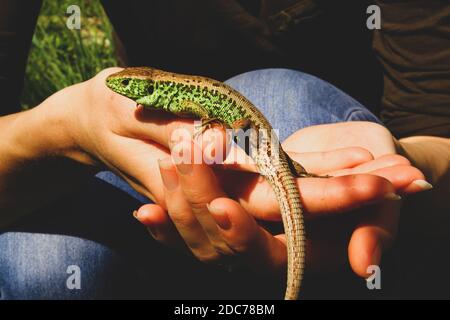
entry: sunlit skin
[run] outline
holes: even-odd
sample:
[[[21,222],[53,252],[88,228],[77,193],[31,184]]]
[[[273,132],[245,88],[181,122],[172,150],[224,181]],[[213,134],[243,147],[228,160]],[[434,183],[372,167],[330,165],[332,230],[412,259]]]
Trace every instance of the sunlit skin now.
[[[306,242],[306,235],[303,210],[298,187],[295,182],[295,177],[313,176],[305,171],[301,164],[289,158],[280,145],[271,125],[258,108],[242,95],[226,84],[213,79],[191,75],[178,74],[147,67],[132,67],[123,70],[106,78],[106,84],[110,89],[135,101],[138,105],[142,105],[151,110],[165,110],[177,116],[190,115],[199,118],[203,121],[214,121],[219,123],[224,127],[240,129],[252,128],[254,133],[250,139],[255,147],[249,154],[254,161],[258,172],[266,179],[271,186],[276,196],[279,205],[286,238],[286,247],[288,254],[287,275],[285,300],[297,300],[302,286],[305,266]],[[230,248],[222,241],[211,239],[213,243],[220,247],[221,252],[227,253]],[[199,220],[203,220],[205,207],[195,214]],[[203,224],[212,224],[211,218]],[[220,151],[225,146],[220,146]]]
[[[160,171],[157,160],[170,157],[169,144],[171,133],[179,127],[193,130],[192,120],[175,118],[159,112],[147,112],[141,108],[136,109],[136,103],[111,91],[104,85],[106,76],[121,69],[114,68],[103,71],[90,80],[60,91],[32,110],[0,118],[0,225],[5,225],[64,195],[70,194],[84,176],[105,167],[119,174],[136,189],[158,203],[143,206],[138,212],[139,220],[149,226],[161,242],[192,253],[201,260],[218,261],[221,255],[198,228],[191,228],[191,223],[199,223],[192,219],[192,209],[196,204],[191,194],[199,192],[206,203],[222,208],[229,218],[232,227],[225,232],[219,228],[217,234],[231,247],[240,248],[241,254],[236,258],[251,266],[265,266],[259,271],[282,277],[285,272],[285,249],[282,235],[272,235],[257,225],[254,218],[280,221],[278,205],[269,186],[252,172],[221,170],[225,168],[243,169],[232,165],[212,168],[204,165],[196,166],[190,179],[186,179],[168,162]],[[384,201],[386,194],[394,192],[408,199],[407,194],[423,191],[423,187],[415,181],[424,179],[424,175],[409,162],[416,163],[430,178],[435,190],[444,185],[447,169],[441,159],[449,159],[445,140],[423,137],[418,141],[408,139],[399,141],[408,151],[409,160],[396,154],[392,137],[386,129],[371,123],[357,122],[311,127],[298,131],[285,141],[284,146],[291,156],[301,162],[307,170],[319,173],[330,173],[337,177],[330,179],[298,179],[304,205],[308,213],[305,221],[314,228],[310,230],[308,241],[308,272],[322,272],[322,265],[335,272],[342,261],[349,259],[352,269],[364,278],[367,265],[376,262],[394,240],[397,227],[398,201]],[[175,208],[168,210],[165,199],[170,195],[161,178],[161,173],[168,182],[168,175],[177,176],[179,185],[174,192],[186,191],[186,195],[178,198]],[[426,212],[427,217],[422,227],[432,232],[435,227],[431,222],[439,223],[439,216],[433,216],[434,212]],[[322,216],[334,217],[335,225],[322,224]],[[217,178],[218,184],[205,191],[206,183]],[[350,210],[357,210],[353,221],[344,218]],[[440,146],[439,156],[434,157],[433,151]],[[60,164],[56,167],[49,156]],[[46,181],[46,188],[42,188],[42,181]],[[426,147],[434,142],[432,150]],[[441,203],[449,203],[442,197]],[[194,251],[193,241],[197,241]]]

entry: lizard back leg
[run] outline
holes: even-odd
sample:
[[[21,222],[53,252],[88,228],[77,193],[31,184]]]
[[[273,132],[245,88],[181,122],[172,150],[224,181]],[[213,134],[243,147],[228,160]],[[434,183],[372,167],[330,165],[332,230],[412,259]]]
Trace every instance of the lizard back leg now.
[[[224,123],[217,118],[213,117],[211,118],[202,118],[201,121],[202,119],[200,126],[196,127],[196,131],[194,135],[194,139],[195,139],[201,134],[202,134],[208,129],[215,127],[219,127],[223,129],[227,128],[226,127]]]

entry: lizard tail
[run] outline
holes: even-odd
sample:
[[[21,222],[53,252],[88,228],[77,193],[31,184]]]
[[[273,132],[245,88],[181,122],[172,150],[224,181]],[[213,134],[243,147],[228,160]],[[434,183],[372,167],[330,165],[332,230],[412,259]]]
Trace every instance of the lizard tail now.
[[[296,181],[287,161],[285,152],[281,150],[278,161],[273,160],[260,162],[260,171],[265,177],[275,192],[278,202],[280,206],[283,223],[286,236],[288,256],[287,285],[285,295],[285,300],[296,300],[298,297],[303,278],[305,263],[306,240],[303,216],[303,211],[298,187]]]

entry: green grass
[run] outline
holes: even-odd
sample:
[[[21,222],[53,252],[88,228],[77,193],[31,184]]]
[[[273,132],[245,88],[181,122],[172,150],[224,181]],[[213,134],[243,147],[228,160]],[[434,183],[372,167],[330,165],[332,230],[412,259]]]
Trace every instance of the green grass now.
[[[88,79],[104,68],[118,65],[112,38],[112,27],[98,0],[45,0],[40,14],[32,41],[32,45],[27,66],[23,91],[21,101],[23,108],[33,107],[55,92],[65,87]],[[71,30],[66,27],[67,16],[66,11],[67,7],[73,4],[80,6],[81,12],[81,30]]]

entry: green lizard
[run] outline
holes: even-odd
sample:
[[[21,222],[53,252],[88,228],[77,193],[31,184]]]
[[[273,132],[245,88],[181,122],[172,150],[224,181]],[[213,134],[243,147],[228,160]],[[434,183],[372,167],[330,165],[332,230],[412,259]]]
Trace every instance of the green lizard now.
[[[125,69],[108,77],[105,84],[115,92],[132,99],[138,104],[148,108],[162,109],[179,116],[190,116],[202,119],[206,122],[217,121],[228,128],[237,129],[255,129],[258,142],[252,142],[259,146],[252,156],[260,173],[264,176],[274,190],[281,209],[282,218],[287,240],[288,260],[287,283],[285,299],[297,299],[303,278],[305,262],[305,231],[301,201],[295,177],[316,176],[307,173],[301,165],[291,159],[283,150],[272,130],[272,126],[255,106],[241,94],[227,85],[209,78],[171,73],[147,67],[136,67]],[[276,149],[268,142],[276,140]]]

